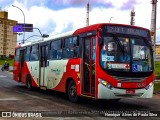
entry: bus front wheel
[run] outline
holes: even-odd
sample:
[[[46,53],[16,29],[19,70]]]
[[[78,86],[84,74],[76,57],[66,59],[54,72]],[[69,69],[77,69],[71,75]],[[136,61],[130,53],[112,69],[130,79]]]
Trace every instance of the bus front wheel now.
[[[27,75],[26,83],[27,87],[28,90],[32,90],[32,86],[31,79],[30,75]]]
[[[77,102],[78,100],[77,91],[75,82],[73,80],[69,82],[68,87],[68,97],[71,102]]]

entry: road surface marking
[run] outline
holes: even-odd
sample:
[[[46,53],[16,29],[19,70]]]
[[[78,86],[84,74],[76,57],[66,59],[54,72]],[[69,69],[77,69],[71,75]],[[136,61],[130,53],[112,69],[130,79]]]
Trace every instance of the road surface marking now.
[[[0,77],[8,77],[6,76],[5,76],[1,75]]]
[[[19,98],[13,97],[10,97],[6,98],[0,98],[0,101],[8,101],[17,100],[21,100]]]

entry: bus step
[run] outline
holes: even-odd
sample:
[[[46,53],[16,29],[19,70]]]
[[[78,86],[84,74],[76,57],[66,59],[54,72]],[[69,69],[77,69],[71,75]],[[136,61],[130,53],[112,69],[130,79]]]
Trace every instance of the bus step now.
[[[41,86],[40,89],[45,90],[47,90],[47,88],[43,86]]]
[[[82,97],[85,97],[95,99],[95,96],[88,95],[86,94],[82,94]]]

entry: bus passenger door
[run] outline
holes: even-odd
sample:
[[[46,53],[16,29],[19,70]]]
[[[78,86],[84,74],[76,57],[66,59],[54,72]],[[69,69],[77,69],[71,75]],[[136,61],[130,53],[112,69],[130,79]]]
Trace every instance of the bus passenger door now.
[[[40,83],[39,81],[40,87],[46,87],[47,85],[47,79],[46,81],[47,75],[47,62],[49,51],[49,45],[42,45],[44,46],[40,46],[40,57],[41,55],[40,60]]]
[[[82,90],[82,94],[88,95],[91,96],[93,96],[94,98],[95,94],[95,66],[96,50],[95,52],[96,44],[96,37],[87,37],[86,39],[85,37],[83,44],[84,44],[83,47],[84,45],[83,50],[83,58],[82,56],[83,60],[83,79]]]

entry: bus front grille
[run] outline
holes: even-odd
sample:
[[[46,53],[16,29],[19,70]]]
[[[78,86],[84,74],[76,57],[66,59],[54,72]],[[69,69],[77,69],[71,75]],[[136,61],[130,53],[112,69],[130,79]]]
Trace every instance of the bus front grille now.
[[[139,77],[135,78],[131,77],[122,77],[112,76],[112,77],[120,82],[140,82],[144,81],[147,77]]]

